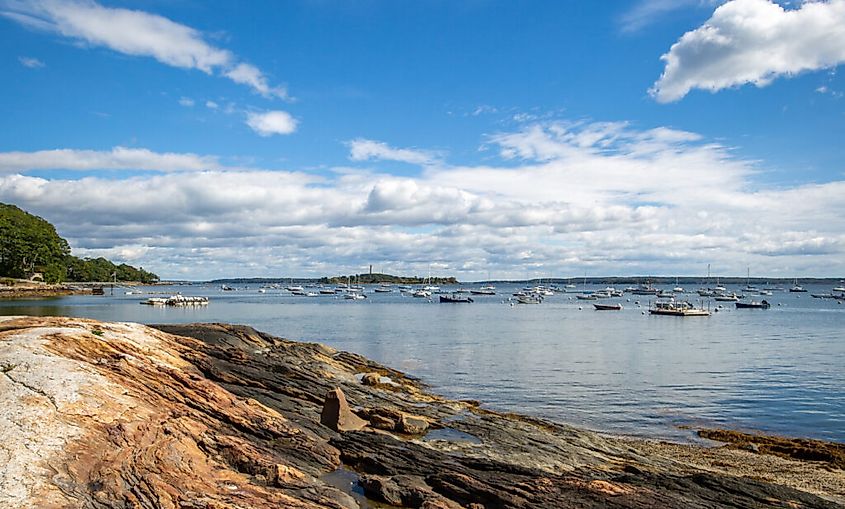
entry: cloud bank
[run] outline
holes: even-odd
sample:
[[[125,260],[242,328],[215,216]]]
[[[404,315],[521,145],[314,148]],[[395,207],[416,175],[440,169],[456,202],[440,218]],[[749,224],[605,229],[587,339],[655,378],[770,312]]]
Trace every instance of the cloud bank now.
[[[384,272],[427,274],[429,266],[467,280],[494,277],[539,277],[608,274],[700,275],[710,263],[716,273],[742,275],[750,265],[754,273],[776,276],[841,275],[845,270],[845,181],[780,188],[762,187],[754,179],[766,169],[760,163],[737,158],[729,148],[692,133],[669,128],[639,129],[623,122],[539,122],[485,137],[485,146],[498,155],[498,164],[456,166],[445,163],[426,165],[428,158],[415,159],[422,169],[413,177],[396,176],[363,167],[339,169],[328,177],[293,171],[273,171],[225,167],[213,156],[156,153],[141,149],[116,148],[111,151],[66,150],[0,153],[0,201],[14,203],[55,223],[79,254],[133,262],[167,277],[213,278],[221,276],[320,275],[361,271],[371,263]],[[51,179],[27,174],[45,169],[144,168],[159,171],[128,178]],[[405,149],[368,139],[373,145],[348,144],[351,158],[365,165],[385,146],[407,160]],[[124,196],[132,199],[104,200],[102,196]]]
[[[665,70],[649,92],[657,101],[665,103],[680,100],[693,89],[716,91],[749,83],[762,88],[781,76],[792,76],[803,72],[829,68],[845,62],[845,0],[809,1],[802,3],[798,9],[787,9],[769,0],[732,0],[717,8],[704,25],[683,35],[661,58],[665,63]]]
[[[217,73],[239,84],[247,85],[254,91],[266,97],[288,98],[284,87],[269,85],[267,78],[257,67],[239,60],[230,51],[216,47],[207,42],[200,31],[158,15],[138,10],[105,7],[91,0],[5,0],[0,3],[0,14],[30,28],[54,33],[89,46],[104,47],[127,55],[151,57],[166,65],[187,69],[196,69],[209,74]]]

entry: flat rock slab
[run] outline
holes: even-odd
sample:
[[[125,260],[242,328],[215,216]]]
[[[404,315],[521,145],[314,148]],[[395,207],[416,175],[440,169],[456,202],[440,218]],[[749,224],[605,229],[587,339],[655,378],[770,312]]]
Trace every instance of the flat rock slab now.
[[[0,465],[0,507],[279,508],[357,508],[356,498],[320,479],[342,467],[358,473],[360,487],[370,498],[405,507],[443,508],[610,507],[752,508],[757,507],[833,508],[845,501],[845,473],[824,463],[784,458],[744,451],[681,446],[616,438],[524,416],[486,411],[475,402],[451,401],[430,393],[418,380],[357,355],[315,344],[282,340],[247,327],[222,324],[192,324],[149,327],[79,319],[32,318],[0,319]],[[427,428],[470,437],[474,440],[422,439]],[[391,384],[364,385],[359,378],[369,372],[389,377]],[[325,411],[326,394],[332,394],[337,407]]]

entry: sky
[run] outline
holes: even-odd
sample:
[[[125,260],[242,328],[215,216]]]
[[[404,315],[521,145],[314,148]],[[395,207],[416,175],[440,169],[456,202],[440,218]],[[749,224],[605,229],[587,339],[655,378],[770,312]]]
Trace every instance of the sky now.
[[[705,276],[709,264],[714,275],[774,277],[843,277],[845,266],[845,0],[775,2],[768,0],[634,0],[630,2],[451,0],[304,0],[233,2],[171,1],[0,0],[0,202],[14,204],[53,223],[78,256],[103,257],[148,269],[167,279],[202,280],[223,277],[316,277],[374,270],[392,274],[454,276],[464,280],[632,275]]]

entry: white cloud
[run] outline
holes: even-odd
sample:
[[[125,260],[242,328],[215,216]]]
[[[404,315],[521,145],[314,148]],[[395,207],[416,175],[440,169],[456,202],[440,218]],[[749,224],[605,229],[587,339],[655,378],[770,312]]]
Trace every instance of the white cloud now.
[[[262,95],[286,98],[284,88],[270,86],[266,77],[256,66],[241,62],[230,51],[216,47],[208,43],[200,31],[158,15],[139,10],[105,7],[91,0],[5,0],[0,5],[0,14],[32,29],[52,32],[88,45],[105,47],[127,55],[152,57],[160,62],[174,67],[199,70],[208,74],[217,72],[237,83],[246,85]]]
[[[435,163],[439,160],[437,152],[414,149],[401,149],[392,147],[383,142],[361,138],[357,138],[346,143],[350,150],[350,159],[355,161],[378,160],[396,161],[419,165],[427,165]]]
[[[186,97],[181,97],[179,100],[179,104],[185,107],[192,107],[195,105],[195,101],[193,99]]]
[[[283,111],[268,111],[266,112],[252,112],[248,113],[246,122],[249,127],[258,134],[263,137],[268,137],[276,134],[285,135],[295,132],[297,128],[298,121],[288,113]]]
[[[207,108],[212,109],[218,109],[219,107],[218,103],[214,102],[215,101],[208,100],[205,104]]]
[[[778,77],[795,75],[804,72],[834,67],[845,61],[845,0],[809,1],[802,3],[798,9],[787,9],[768,0],[732,0],[717,8],[710,19],[702,26],[683,35],[661,58],[666,64],[664,72],[649,92],[660,102],[678,101],[694,88],[713,92],[750,83],[759,87],[766,86]]]
[[[280,86],[272,87],[268,84],[268,80],[258,68],[250,64],[241,63],[224,72],[225,76],[237,83],[248,85],[263,96],[268,97],[273,96],[284,99],[289,99],[286,88]]]
[[[36,69],[45,67],[45,64],[37,58],[21,56],[19,60],[22,65],[26,67]]]
[[[623,13],[619,20],[623,32],[635,32],[639,31],[658,20],[663,16],[674,11],[684,9],[703,3],[703,0],[641,0],[636,3],[630,9]]]
[[[47,150],[32,152],[0,152],[0,175],[8,173],[20,173],[36,170],[78,170],[82,171],[97,170],[144,170],[168,172],[175,171],[197,171],[222,168],[216,157],[199,155],[188,153],[158,153],[145,149],[116,147],[109,151],[79,150],[69,149]]]
[[[742,275],[750,264],[756,273],[775,276],[838,275],[845,271],[845,181],[780,188],[763,187],[755,181],[764,164],[739,158],[730,149],[692,133],[670,128],[638,129],[625,122],[546,122],[519,126],[518,130],[490,135],[485,143],[504,157],[506,164],[450,166],[442,162],[412,177],[346,169],[324,177],[297,172],[252,170],[222,167],[215,157],[189,154],[158,154],[136,148],[101,152],[67,150],[0,154],[0,201],[18,205],[53,222],[80,253],[107,255],[143,266],[166,277],[180,277],[182,267],[191,266],[190,277],[207,278],[226,275],[331,274],[359,271],[371,262],[389,272],[425,274],[431,263],[440,263],[444,274],[456,274],[459,278],[508,277],[565,276],[577,274],[702,274],[708,262],[720,273]],[[19,174],[26,169],[147,169],[158,172],[120,179],[112,175],[75,179],[52,179]],[[132,199],[104,200],[102,196],[124,196]]]

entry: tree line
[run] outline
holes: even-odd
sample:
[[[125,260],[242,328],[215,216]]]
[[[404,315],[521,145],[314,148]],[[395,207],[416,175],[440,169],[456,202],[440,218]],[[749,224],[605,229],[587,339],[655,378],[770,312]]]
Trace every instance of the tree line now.
[[[159,278],[156,274],[125,264],[116,265],[105,258],[80,258],[72,255],[68,242],[58,234],[52,224],[13,205],[0,203],[0,277],[29,278],[34,274],[40,273],[46,282],[53,283],[68,281],[76,282],[97,281],[138,281],[146,283],[156,282]]]

